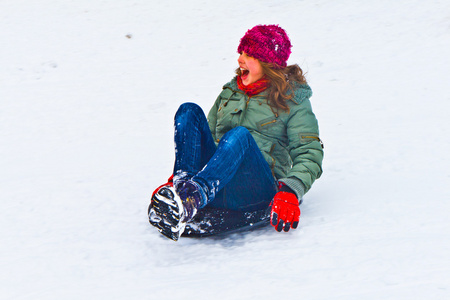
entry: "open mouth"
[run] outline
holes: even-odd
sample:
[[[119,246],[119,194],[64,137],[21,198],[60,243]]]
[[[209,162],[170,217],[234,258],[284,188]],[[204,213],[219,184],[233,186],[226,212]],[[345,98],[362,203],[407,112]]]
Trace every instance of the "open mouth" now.
[[[241,74],[241,78],[243,79],[247,78],[248,74],[249,74],[249,70],[242,68],[240,68]]]

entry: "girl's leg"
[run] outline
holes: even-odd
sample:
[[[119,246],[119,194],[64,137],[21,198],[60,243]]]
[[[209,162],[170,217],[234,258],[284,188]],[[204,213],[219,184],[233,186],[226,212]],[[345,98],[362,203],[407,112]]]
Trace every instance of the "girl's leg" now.
[[[266,208],[270,203],[277,190],[275,180],[269,167],[262,155],[256,143],[248,130],[243,127],[236,127],[225,134],[221,140],[216,151],[205,167],[191,179],[206,187],[215,198],[209,205],[218,208],[224,208],[243,211],[248,211]]]
[[[151,203],[148,212],[150,223],[157,228],[162,234],[171,239],[177,240],[184,230],[187,220],[195,214],[199,205],[190,201],[185,201],[176,195],[176,188],[177,180],[184,179],[188,179],[197,173],[203,167],[213,154],[216,148],[205,116],[202,110],[198,105],[191,103],[184,103],[178,110],[175,117],[175,148],[176,156],[173,176],[173,183],[171,182],[158,188],[153,194]]]
[[[184,103],[179,108],[175,116],[175,138],[175,161],[173,175],[181,177],[191,177],[199,172],[211,158],[215,151],[216,147],[203,110],[197,104],[191,103]]]

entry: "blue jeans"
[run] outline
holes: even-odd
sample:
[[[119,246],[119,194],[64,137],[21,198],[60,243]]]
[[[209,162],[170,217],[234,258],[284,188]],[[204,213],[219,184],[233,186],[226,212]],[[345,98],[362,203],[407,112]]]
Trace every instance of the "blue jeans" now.
[[[277,190],[276,183],[269,166],[263,157],[256,143],[248,130],[243,127],[236,127],[225,134],[216,147],[215,143],[204,113],[200,107],[193,103],[185,103],[180,106],[175,116],[175,150],[176,156],[174,170],[174,175],[183,174],[204,185],[214,194],[202,206],[207,205],[211,207],[242,211],[251,211],[263,209],[268,207]]]

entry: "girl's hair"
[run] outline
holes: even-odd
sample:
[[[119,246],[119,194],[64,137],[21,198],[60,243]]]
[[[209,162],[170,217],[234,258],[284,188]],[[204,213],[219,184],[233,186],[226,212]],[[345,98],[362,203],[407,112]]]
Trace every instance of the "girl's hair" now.
[[[275,68],[273,64],[260,61],[264,74],[270,79],[270,85],[267,90],[268,94],[267,98],[269,106],[276,112],[279,108],[289,113],[289,107],[286,102],[294,97],[293,90],[294,92],[294,82],[305,84],[306,82],[303,71],[297,64],[287,66],[287,67],[279,69]],[[235,73],[240,76],[242,71],[238,68]],[[287,92],[291,91],[291,93]]]

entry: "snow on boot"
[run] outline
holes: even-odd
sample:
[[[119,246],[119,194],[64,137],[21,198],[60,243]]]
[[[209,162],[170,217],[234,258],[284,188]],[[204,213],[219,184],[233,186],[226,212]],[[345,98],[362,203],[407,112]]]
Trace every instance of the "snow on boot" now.
[[[150,224],[157,228],[161,234],[175,241],[177,241],[184,230],[184,224],[180,224],[182,208],[182,204],[180,199],[177,195],[173,186],[173,175],[169,178],[168,182],[160,186],[153,192],[150,205],[148,209],[148,215]]]
[[[191,180],[177,180],[175,186],[171,180],[172,176],[167,183],[156,189],[152,196],[152,200],[148,210],[149,222],[160,231],[161,234],[175,241],[177,241],[184,231],[187,222],[192,220],[201,204],[205,202],[206,194],[199,184]]]
[[[185,223],[182,223],[183,205],[180,199],[176,193],[174,187],[170,185],[163,185],[153,194],[150,206],[148,211],[149,221],[152,225],[158,229],[161,234],[175,241],[177,241],[184,230]]]

